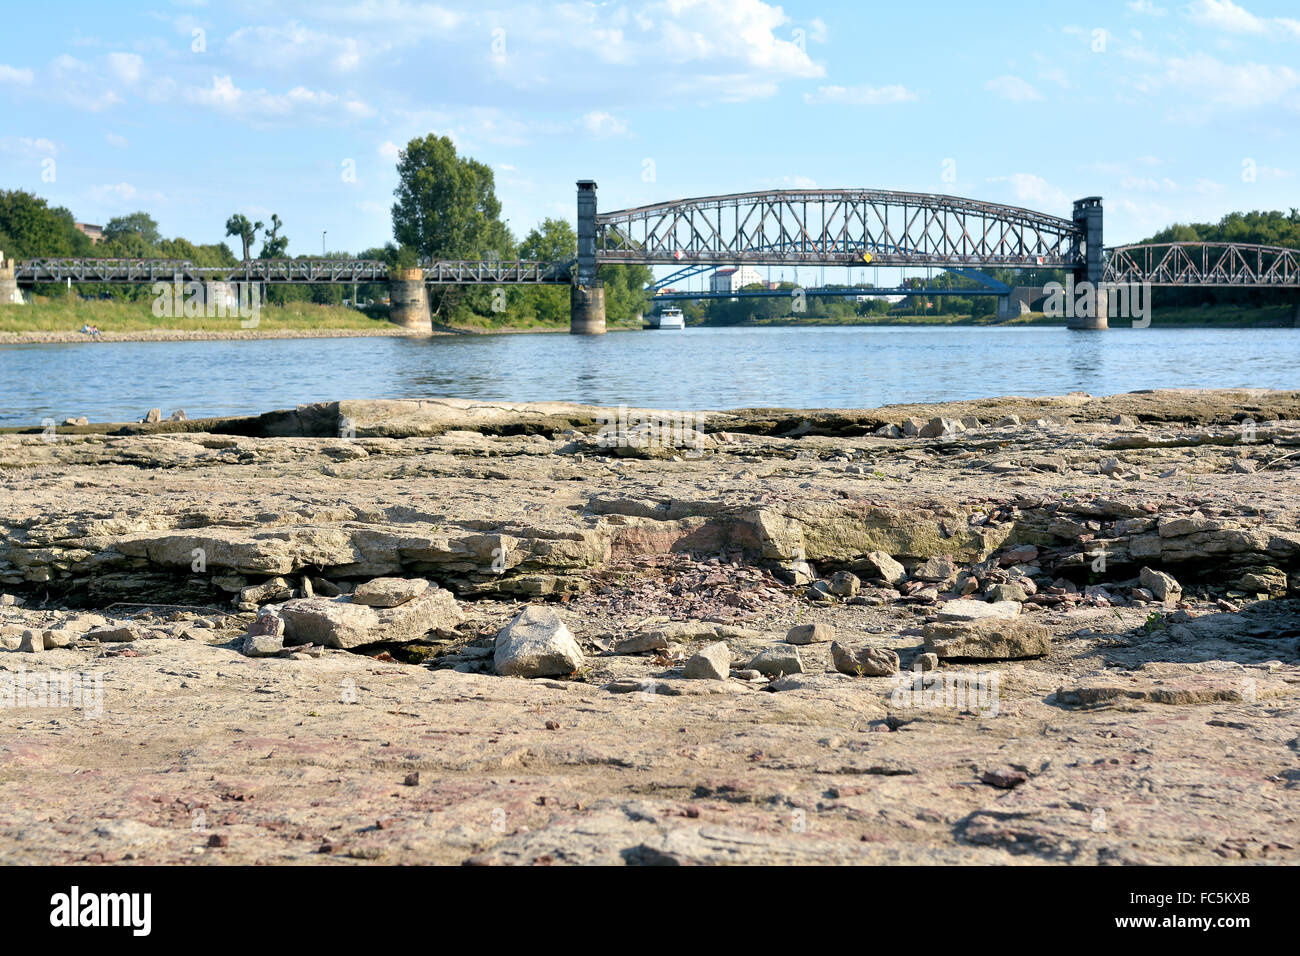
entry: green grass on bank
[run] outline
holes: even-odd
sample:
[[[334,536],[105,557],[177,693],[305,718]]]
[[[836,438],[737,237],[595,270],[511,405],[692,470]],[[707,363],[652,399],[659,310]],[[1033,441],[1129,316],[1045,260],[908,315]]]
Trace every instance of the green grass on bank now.
[[[241,331],[240,318],[236,309],[224,317],[160,318],[153,315],[151,301],[83,300],[62,297],[46,299],[38,297],[28,305],[0,307],[0,331],[17,333],[33,331],[50,332],[78,332],[84,324],[96,325],[103,332],[129,333],[156,330],[176,330],[218,332]],[[379,310],[374,317],[354,309],[308,303],[297,302],[284,305],[265,305],[260,309],[258,331],[301,331],[318,329],[341,330],[382,329],[389,327],[384,310]]]
[[[38,297],[29,305],[0,307],[0,332],[79,332],[83,324],[95,325],[103,332],[130,333],[164,330],[219,332],[241,331],[240,318],[234,309],[226,317],[158,318],[153,315],[150,301],[88,300]],[[293,301],[285,305],[262,305],[257,332],[325,330],[390,330],[387,306],[378,305],[361,311],[343,307]],[[444,326],[435,319],[435,327],[481,332],[528,331],[568,331],[568,320],[547,322],[530,315],[519,316],[506,313],[485,317],[462,311],[453,321]],[[640,321],[612,322],[607,325],[611,329],[641,328]]]

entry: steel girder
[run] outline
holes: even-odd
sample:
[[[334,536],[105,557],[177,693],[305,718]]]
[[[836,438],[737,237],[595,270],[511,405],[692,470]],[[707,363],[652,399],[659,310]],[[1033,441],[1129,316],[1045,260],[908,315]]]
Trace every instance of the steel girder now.
[[[877,190],[776,190],[681,200],[596,215],[597,257],[601,263],[656,263],[686,265],[696,261],[723,264],[815,264],[862,265],[867,252],[873,265],[892,266],[1071,268],[1082,262],[1081,234],[1074,222],[1025,209],[947,196]]]
[[[1157,286],[1300,288],[1300,250],[1281,247],[1219,242],[1179,242],[1173,243],[1129,245],[1108,249],[1104,281],[1116,283],[1145,283]]]
[[[570,284],[574,262],[553,262],[522,260],[440,260],[422,264],[425,282],[432,285],[491,284]]]
[[[350,284],[385,281],[389,278],[387,264],[379,260],[329,259],[257,259],[229,267],[198,267],[186,260],[153,259],[41,258],[14,263],[16,279],[24,284],[65,282],[86,283],[146,284],[157,282],[254,282],[272,284]],[[571,282],[572,262],[538,262],[522,260],[436,261],[424,265],[425,281],[430,284],[531,284]]]
[[[358,283],[384,280],[387,273],[387,264],[376,260],[328,259],[258,259],[227,267],[198,267],[188,260],[148,259],[44,258],[15,263],[15,276],[20,282],[35,283],[72,281],[135,284],[161,282],[263,282],[276,284],[295,283]]]

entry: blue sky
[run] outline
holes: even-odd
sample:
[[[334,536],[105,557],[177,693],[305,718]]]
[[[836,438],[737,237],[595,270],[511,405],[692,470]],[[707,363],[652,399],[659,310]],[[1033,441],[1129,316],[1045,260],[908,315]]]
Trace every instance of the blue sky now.
[[[0,188],[27,188],[93,223],[142,208],[154,215],[165,234],[218,242],[231,212],[284,219],[292,255],[330,249],[358,250],[388,241],[397,147],[434,130],[495,169],[504,216],[517,236],[546,216],[574,218],[574,180],[597,179],[601,209],[768,187],[851,186],[940,192],[1020,205],[1065,216],[1078,196],[1105,196],[1107,244],[1139,239],[1172,221],[1213,220],[1233,209],[1300,207],[1300,13],[1293,0],[1124,0],[1072,5],[1035,2],[761,2],[757,0],[671,0],[642,3],[418,3],[413,0],[161,1],[9,4],[4,13],[8,41],[0,49]]]

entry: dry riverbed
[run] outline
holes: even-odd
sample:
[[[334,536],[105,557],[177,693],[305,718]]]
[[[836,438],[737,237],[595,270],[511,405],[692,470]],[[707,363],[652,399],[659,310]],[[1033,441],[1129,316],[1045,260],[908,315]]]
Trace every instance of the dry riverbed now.
[[[0,435],[0,823],[0,862],[415,863],[1300,863],[1300,392],[1163,392],[1012,399],[851,411],[629,412],[614,430],[596,407],[459,402],[336,402],[251,418],[78,427]],[[76,687],[76,707],[50,689]]]

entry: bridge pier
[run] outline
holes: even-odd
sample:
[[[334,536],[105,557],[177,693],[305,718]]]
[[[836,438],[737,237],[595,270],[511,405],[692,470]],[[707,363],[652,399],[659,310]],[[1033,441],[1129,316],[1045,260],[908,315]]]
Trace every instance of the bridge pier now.
[[[605,334],[606,322],[604,290],[598,279],[596,256],[596,183],[590,179],[577,182],[577,265],[571,292],[570,334]]]
[[[13,260],[4,259],[3,252],[0,252],[0,305],[23,304],[24,301],[18,289]]]
[[[1042,296],[1042,290],[1037,287],[1016,286],[1007,294],[997,296],[996,320],[1001,321],[1006,321],[1017,317],[1031,311],[1031,305],[1035,298]]]
[[[571,334],[593,335],[605,334],[606,330],[605,298],[603,285],[597,284],[590,287],[575,285],[571,287],[571,298],[570,305],[571,311],[570,330]]]
[[[390,322],[412,330],[432,332],[432,327],[429,296],[422,269],[397,269],[393,271],[389,280],[390,306]]]
[[[1101,197],[1088,197],[1074,202],[1073,221],[1084,235],[1080,251],[1084,263],[1073,271],[1076,287],[1085,282],[1090,284],[1095,294],[1092,298],[1093,306],[1092,310],[1072,308],[1066,326],[1073,330],[1108,330],[1109,297],[1104,285],[1103,213]]]

